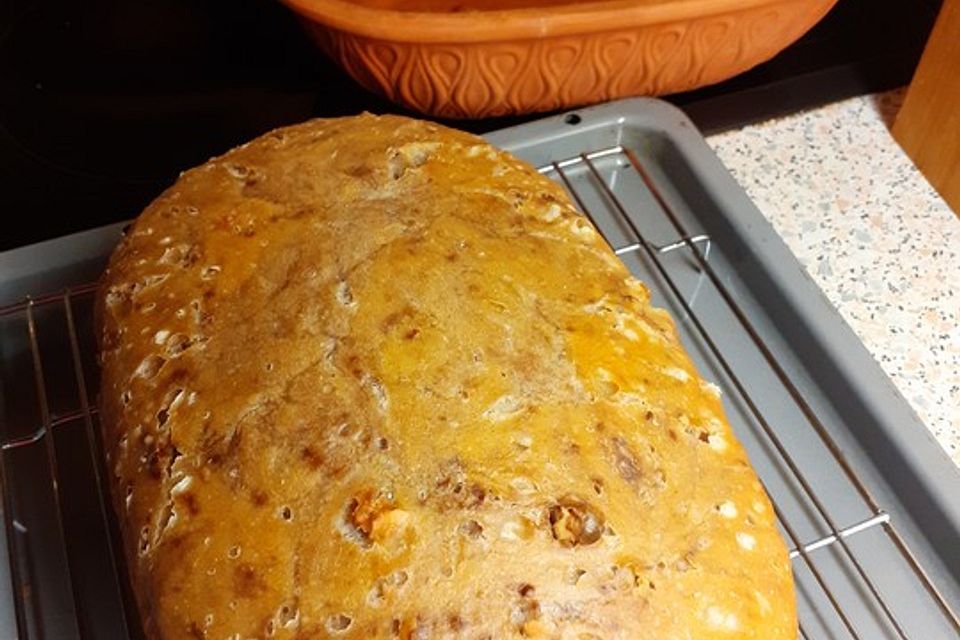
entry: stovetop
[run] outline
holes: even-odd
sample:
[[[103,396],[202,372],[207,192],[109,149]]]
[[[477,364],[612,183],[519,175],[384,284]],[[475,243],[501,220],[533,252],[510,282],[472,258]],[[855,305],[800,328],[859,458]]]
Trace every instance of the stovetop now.
[[[291,13],[274,0],[128,2],[123,0],[99,0],[88,2],[12,0],[0,6],[0,208],[6,215],[0,250],[6,249],[135,216],[156,195],[174,180],[178,172],[274,127],[314,117],[403,110],[357,86],[311,44]],[[806,108],[837,99],[908,83],[939,7],[937,0],[841,0],[828,17],[794,46],[768,62],[726,83],[667,98],[684,109],[706,133]],[[479,133],[530,118],[502,118],[449,124]]]

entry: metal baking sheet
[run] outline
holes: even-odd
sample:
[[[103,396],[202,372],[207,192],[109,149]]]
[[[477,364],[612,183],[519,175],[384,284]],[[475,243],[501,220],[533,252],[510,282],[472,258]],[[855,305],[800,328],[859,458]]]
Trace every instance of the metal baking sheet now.
[[[635,274],[650,285],[656,303],[671,310],[685,345],[702,373],[721,387],[730,420],[777,505],[793,548],[803,638],[912,638],[926,640],[960,637],[955,622],[960,596],[960,473],[796,260],[681,112],[659,101],[633,98],[495,132],[488,139],[524,158],[567,187]],[[0,638],[136,638],[137,623],[116,550],[114,523],[104,512],[98,485],[95,398],[97,384],[91,321],[91,287],[121,232],[117,225],[0,254],[0,472],[4,489],[2,543],[9,551],[0,558]],[[36,297],[31,305],[20,304],[27,294]]]

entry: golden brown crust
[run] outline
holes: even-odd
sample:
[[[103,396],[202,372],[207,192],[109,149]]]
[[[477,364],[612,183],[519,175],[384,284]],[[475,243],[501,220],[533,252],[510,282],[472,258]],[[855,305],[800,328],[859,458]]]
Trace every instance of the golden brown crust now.
[[[187,173],[141,215],[113,257],[101,291],[102,418],[108,462],[134,584],[149,638],[513,638],[630,639],[794,638],[796,625],[790,567],[769,503],[723,416],[718,393],[695,373],[665,312],[651,308],[645,288],[632,278],[559,188],[527,166],[470,135],[393,116],[313,121],[275,131]]]

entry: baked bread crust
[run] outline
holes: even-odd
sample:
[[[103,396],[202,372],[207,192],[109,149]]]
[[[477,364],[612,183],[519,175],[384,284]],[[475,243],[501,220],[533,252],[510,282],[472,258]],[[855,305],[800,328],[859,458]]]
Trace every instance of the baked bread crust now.
[[[623,266],[557,185],[476,137],[420,121],[368,116],[314,121],[274,131],[186,173],[140,215],[112,258],[97,301],[102,369],[101,416],[113,497],[147,638],[496,638],[632,639],[795,638],[796,618],[790,564],[767,497],[724,418],[718,391],[697,375],[666,312],[651,307],[647,290]]]

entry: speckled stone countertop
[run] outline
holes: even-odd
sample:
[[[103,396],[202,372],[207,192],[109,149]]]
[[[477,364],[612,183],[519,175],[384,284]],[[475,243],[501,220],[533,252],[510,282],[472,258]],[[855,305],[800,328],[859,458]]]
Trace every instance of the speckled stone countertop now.
[[[901,90],[883,94],[859,97],[795,115],[712,136],[708,142],[800,260],[802,264],[847,321],[956,464],[960,462],[960,220],[933,189],[894,140],[888,129],[904,96]]]

